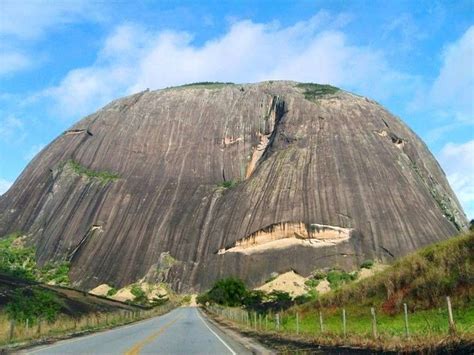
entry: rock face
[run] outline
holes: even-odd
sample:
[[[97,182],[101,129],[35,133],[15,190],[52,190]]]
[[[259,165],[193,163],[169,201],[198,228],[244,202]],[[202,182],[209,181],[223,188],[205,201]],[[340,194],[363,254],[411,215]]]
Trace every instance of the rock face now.
[[[220,84],[198,84],[137,94],[115,101],[80,121],[49,144],[28,166],[8,192],[0,197],[0,235],[22,230],[36,246],[39,263],[57,259],[71,260],[71,278],[80,287],[91,288],[103,283],[120,287],[145,277],[151,281],[167,281],[177,291],[206,289],[218,278],[231,275],[242,278],[251,286],[261,285],[274,273],[293,271],[305,276],[318,267],[335,266],[349,268],[369,258],[389,262],[420,247],[452,236],[467,225],[466,218],[440,167],[421,140],[401,121],[375,102],[331,87],[290,82],[266,82],[246,85]]]

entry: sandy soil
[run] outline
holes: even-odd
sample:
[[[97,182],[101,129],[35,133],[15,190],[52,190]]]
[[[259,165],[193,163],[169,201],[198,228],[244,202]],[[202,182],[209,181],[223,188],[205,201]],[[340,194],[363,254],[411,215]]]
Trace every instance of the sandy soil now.
[[[89,291],[89,293],[94,295],[101,296],[107,296],[108,291],[113,288],[106,284],[102,284]]]
[[[307,292],[306,285],[305,287],[304,283],[307,279],[297,274],[293,271],[288,272],[280,275],[276,278],[260,287],[256,290],[261,290],[265,292],[270,292],[274,290],[284,291],[289,293],[293,296],[296,296],[304,294]]]

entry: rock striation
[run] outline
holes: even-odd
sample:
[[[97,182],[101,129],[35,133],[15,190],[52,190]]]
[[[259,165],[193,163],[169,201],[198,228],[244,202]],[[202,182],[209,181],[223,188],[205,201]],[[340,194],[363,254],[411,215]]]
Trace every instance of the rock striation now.
[[[325,85],[278,81],[243,85],[207,83],[143,92],[114,101],[95,113],[86,117],[58,137],[33,159],[8,192],[0,197],[0,236],[16,230],[24,232],[36,246],[38,262],[67,259],[71,262],[71,278],[77,286],[90,289],[104,283],[118,288],[144,278],[151,282],[166,281],[177,291],[206,289],[218,278],[231,275],[243,278],[250,286],[262,285],[272,274],[292,271],[306,276],[316,268],[331,266],[350,268],[369,258],[389,262],[418,248],[452,236],[467,225],[466,218],[440,167],[423,142],[400,120],[374,101]]]

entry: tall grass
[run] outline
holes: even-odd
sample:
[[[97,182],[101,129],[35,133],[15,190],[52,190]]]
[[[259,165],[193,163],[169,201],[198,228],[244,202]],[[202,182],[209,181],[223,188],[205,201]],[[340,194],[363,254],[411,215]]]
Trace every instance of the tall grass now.
[[[41,321],[33,326],[25,322],[19,323],[13,323],[13,334],[11,330],[12,321],[10,321],[5,313],[0,313],[0,346],[15,344],[24,342],[28,343],[39,339],[59,337],[59,338],[74,334],[87,332],[109,328],[134,322],[140,320],[163,314],[178,306],[176,303],[168,302],[167,304],[156,307],[150,310],[132,311],[123,310],[114,312],[88,314],[84,316],[75,318],[64,315],[60,315],[54,322]]]

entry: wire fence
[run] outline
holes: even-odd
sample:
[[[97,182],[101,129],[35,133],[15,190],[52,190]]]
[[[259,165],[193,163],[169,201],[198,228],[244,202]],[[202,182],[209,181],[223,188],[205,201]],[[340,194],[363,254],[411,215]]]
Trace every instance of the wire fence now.
[[[334,336],[344,339],[353,336],[361,336],[375,340],[385,338],[407,339],[431,335],[452,336],[474,331],[471,317],[465,314],[463,309],[453,311],[450,298],[446,297],[446,307],[434,310],[424,311],[409,310],[408,304],[404,303],[401,313],[388,315],[377,311],[375,307],[365,308],[357,308],[351,307],[350,310],[344,307],[325,309],[316,309],[312,312],[304,311],[299,311],[297,307],[293,310],[278,312],[259,313],[236,307],[232,308],[213,305],[206,307],[208,311],[233,323],[238,326],[248,330],[295,335],[323,336],[327,337]],[[459,325],[455,321],[456,315],[460,319]]]

